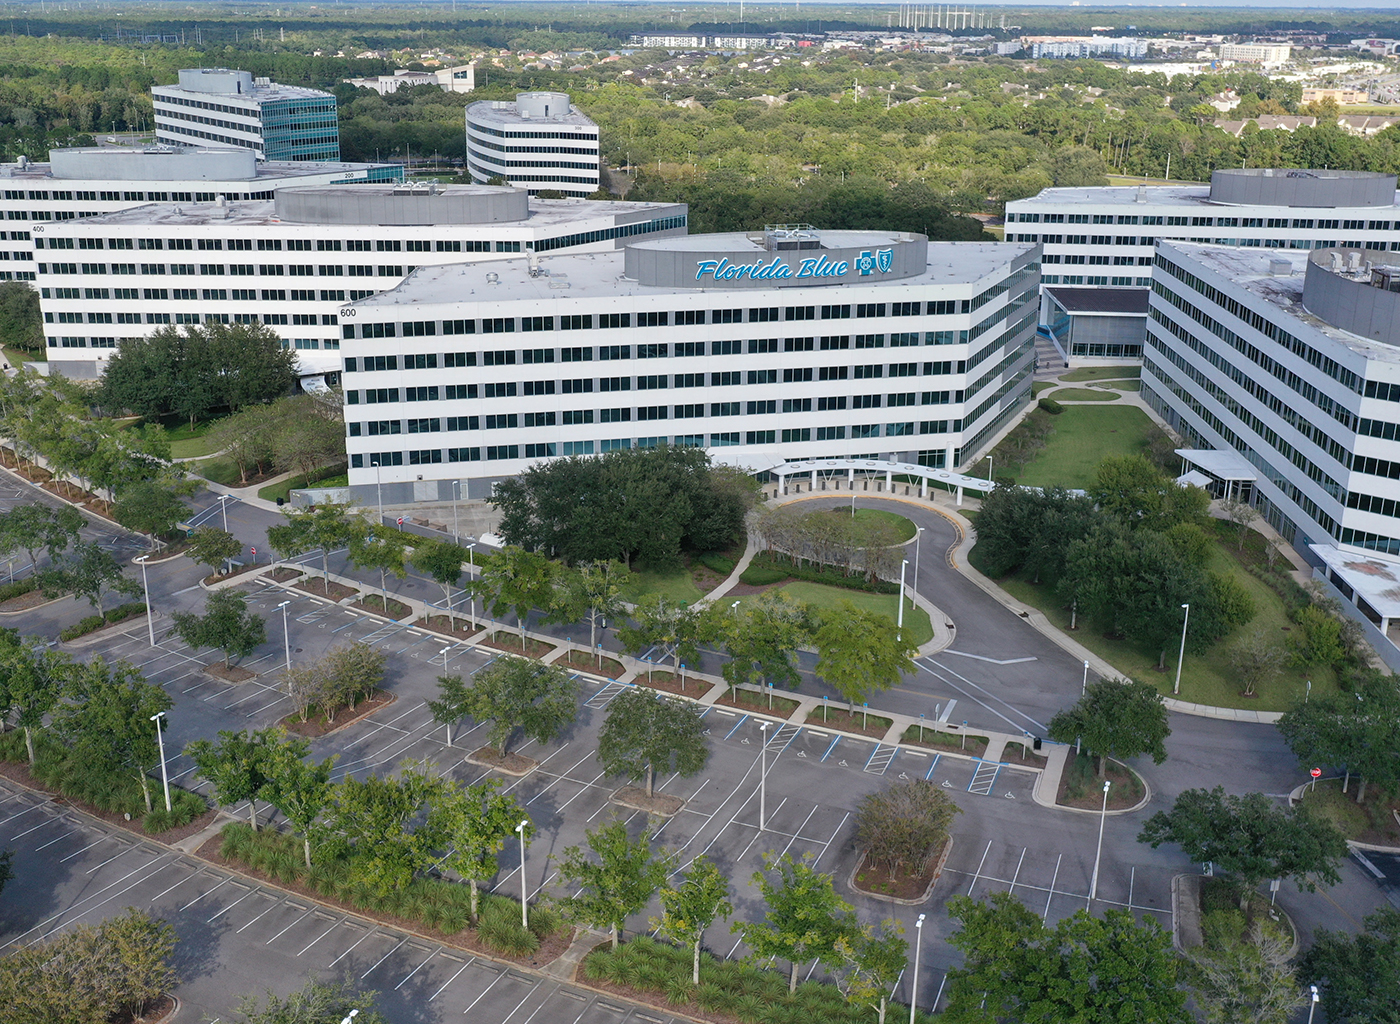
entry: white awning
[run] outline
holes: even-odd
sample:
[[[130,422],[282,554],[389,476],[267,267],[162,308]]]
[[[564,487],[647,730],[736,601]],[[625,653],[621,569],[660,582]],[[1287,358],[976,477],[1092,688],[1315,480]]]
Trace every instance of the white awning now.
[[[331,390],[326,383],[324,375],[316,375],[314,376],[302,377],[299,382],[304,392],[309,393],[327,393]]]
[[[1216,480],[1227,481],[1256,481],[1258,477],[1256,470],[1247,460],[1233,451],[1218,450],[1179,449],[1175,453]]]
[[[1176,479],[1176,483],[1180,486],[1184,486],[1193,485],[1204,489],[1210,487],[1215,481],[1204,474],[1196,470],[1191,470]]]
[[[1330,577],[1339,577],[1380,616],[1387,619],[1400,619],[1400,563],[1371,554],[1364,555],[1343,551],[1330,544],[1311,544],[1310,547],[1326,564]]]

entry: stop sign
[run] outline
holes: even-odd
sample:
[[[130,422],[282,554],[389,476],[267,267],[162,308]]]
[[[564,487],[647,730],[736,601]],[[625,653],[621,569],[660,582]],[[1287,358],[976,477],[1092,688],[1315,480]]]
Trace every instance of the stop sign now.
[[[1311,777],[1315,779],[1320,777],[1322,773],[1320,768],[1311,768],[1310,773]]]

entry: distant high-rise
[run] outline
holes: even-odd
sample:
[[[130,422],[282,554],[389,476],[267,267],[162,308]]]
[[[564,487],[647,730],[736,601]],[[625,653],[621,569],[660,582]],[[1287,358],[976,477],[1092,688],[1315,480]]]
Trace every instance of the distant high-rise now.
[[[568,94],[552,92],[518,93],[516,101],[481,101],[468,106],[465,113],[467,166],[473,181],[486,184],[497,178],[535,194],[545,190],[557,190],[566,196],[583,197],[599,190],[599,126],[573,107]]]
[[[259,159],[281,161],[340,161],[337,102],[332,94],[314,89],[276,84],[245,71],[220,68],[180,69],[178,84],[152,87],[157,142],[197,146],[220,145],[251,149]]]

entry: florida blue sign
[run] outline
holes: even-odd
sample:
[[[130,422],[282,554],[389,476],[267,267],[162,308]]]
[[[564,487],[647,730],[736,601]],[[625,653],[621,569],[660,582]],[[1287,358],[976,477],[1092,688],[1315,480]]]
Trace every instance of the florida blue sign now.
[[[708,276],[717,281],[797,279],[810,278],[838,278],[849,274],[853,268],[848,260],[831,260],[824,256],[807,257],[800,260],[795,268],[781,257],[776,256],[769,260],[760,259],[751,263],[735,264],[727,258],[700,260],[697,265],[696,280],[701,280]],[[893,264],[893,250],[882,249],[874,252],[867,250],[861,252],[854,261],[854,268],[860,276],[868,276],[877,269],[881,274],[889,272]]]

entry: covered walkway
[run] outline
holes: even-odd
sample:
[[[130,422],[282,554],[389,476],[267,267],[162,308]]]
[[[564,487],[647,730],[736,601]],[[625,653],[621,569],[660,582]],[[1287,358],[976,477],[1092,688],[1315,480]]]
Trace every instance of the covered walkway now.
[[[773,452],[747,449],[730,453],[721,448],[709,450],[715,461],[736,466],[752,474],[769,473],[777,479],[777,496],[802,492],[804,483],[807,491],[874,490],[892,494],[896,476],[917,479],[919,497],[927,498],[930,485],[954,493],[957,504],[961,505],[964,491],[972,491],[981,496],[994,488],[994,482],[988,479],[970,476],[943,469],[907,463],[874,459],[828,458],[790,461]]]

